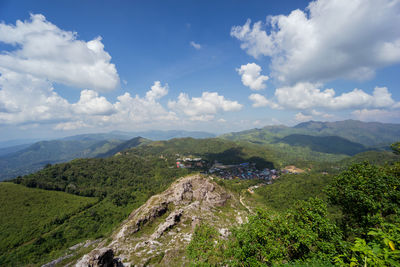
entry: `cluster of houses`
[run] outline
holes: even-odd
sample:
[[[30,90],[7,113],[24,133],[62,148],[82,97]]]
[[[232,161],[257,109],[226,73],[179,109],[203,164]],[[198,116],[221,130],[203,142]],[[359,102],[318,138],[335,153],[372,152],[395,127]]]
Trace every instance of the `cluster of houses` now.
[[[202,168],[206,166],[207,165],[206,161],[202,160],[202,158],[191,158],[188,157],[184,158],[178,158],[176,161],[176,167],[179,168]]]
[[[272,183],[275,179],[279,178],[280,173],[296,174],[305,172],[303,170],[298,168],[292,165],[286,167],[279,171],[275,169],[263,168],[265,169],[260,170],[256,168],[256,164],[247,162],[239,164],[231,165],[225,165],[216,161],[214,163],[210,168],[211,164],[205,160],[201,158],[185,157],[181,157],[176,159],[176,168],[194,168],[199,169],[203,171],[203,173],[207,173],[216,175],[224,179],[258,179],[265,180],[267,184]],[[179,154],[175,155],[179,157]]]
[[[207,171],[211,174],[215,174],[224,179],[261,179],[272,183],[272,180],[279,178],[278,170],[265,168],[266,169],[259,170],[255,167],[255,163],[243,163],[236,165],[224,165],[217,162]]]

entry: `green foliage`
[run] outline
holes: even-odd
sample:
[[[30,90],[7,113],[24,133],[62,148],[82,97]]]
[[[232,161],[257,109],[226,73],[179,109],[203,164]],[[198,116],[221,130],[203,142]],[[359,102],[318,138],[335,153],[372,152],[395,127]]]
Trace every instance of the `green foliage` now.
[[[369,228],[374,227],[382,223],[384,219],[390,215],[397,217],[400,215],[400,178],[387,171],[387,168],[378,167],[367,163],[353,165],[347,170],[338,175],[326,189],[330,202],[334,205],[338,205],[341,209],[344,217],[342,221],[344,229],[350,234],[354,234],[359,235],[367,232]]]
[[[393,143],[391,146],[392,149],[394,153],[399,155],[400,153],[400,142],[395,142],[397,143]]]
[[[386,223],[381,228],[373,229],[367,233],[371,241],[367,243],[366,239],[356,238],[348,251],[344,254],[335,257],[335,262],[340,265],[348,264],[351,266],[400,266],[400,229],[399,225]]]
[[[70,209],[61,205],[67,196],[79,198],[70,194],[85,196],[93,196],[98,198],[89,198],[94,204],[90,206],[85,206],[77,211],[72,208],[73,213],[55,217],[52,211],[43,210],[44,216],[52,217],[52,223],[42,231],[37,231],[21,219],[21,226],[32,231],[28,242],[17,242],[12,249],[5,248],[0,250],[0,265],[19,265],[44,263],[60,256],[65,249],[87,239],[95,239],[109,235],[113,229],[123,221],[133,209],[137,208],[141,205],[151,196],[164,190],[178,177],[187,174],[188,170],[169,168],[169,163],[163,159],[156,157],[145,157],[129,156],[121,156],[104,159],[78,159],[67,163],[52,165],[36,173],[15,179],[14,182],[30,187],[61,191],[65,192],[52,192],[26,188],[19,185],[13,185],[23,189],[59,194],[59,198],[51,200],[55,205],[62,206],[62,211],[69,211]],[[47,203],[33,203],[31,209],[40,210]],[[10,228],[7,233],[12,237],[18,236],[18,230]],[[9,212],[8,207],[4,206],[4,212]],[[30,214],[25,211],[21,211],[21,215]],[[37,215],[36,220],[41,221],[41,216]],[[10,203],[16,199],[9,199]]]
[[[232,241],[228,246],[227,251],[230,261],[229,265],[238,266],[253,266],[277,264],[293,261],[304,261],[308,259],[317,259],[328,262],[341,250],[340,241],[341,236],[336,226],[329,221],[326,217],[326,206],[320,199],[310,199],[307,201],[298,202],[292,209],[281,215],[270,214],[263,211],[258,211],[256,215],[250,218],[249,222],[239,227],[233,231]]]
[[[222,253],[220,250],[219,238],[219,234],[216,229],[211,226],[207,224],[201,224],[195,227],[195,231],[192,237],[191,241],[187,247],[187,252],[188,258],[192,261],[192,265],[197,266],[214,266],[222,262]]]
[[[327,198],[323,190],[328,183],[333,179],[333,175],[329,174],[325,175],[319,172],[305,172],[307,173],[295,174],[284,174],[277,180],[273,184],[257,188],[253,197],[256,201],[264,204],[268,208],[277,211],[284,211],[293,205],[297,200],[306,200],[311,197],[318,197],[323,199]]]

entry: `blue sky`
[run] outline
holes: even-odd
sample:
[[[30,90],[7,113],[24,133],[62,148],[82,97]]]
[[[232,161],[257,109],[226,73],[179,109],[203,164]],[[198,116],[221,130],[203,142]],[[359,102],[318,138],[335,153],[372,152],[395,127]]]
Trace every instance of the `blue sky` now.
[[[200,130],[218,133],[241,130],[273,124],[293,125],[302,121],[315,120],[330,121],[348,119],[399,123],[400,119],[400,91],[398,86],[400,79],[400,2],[387,0],[291,1],[10,1],[0,0],[0,140],[31,137],[56,137],[89,132],[100,132],[116,130],[135,131],[154,129],[173,129]]]

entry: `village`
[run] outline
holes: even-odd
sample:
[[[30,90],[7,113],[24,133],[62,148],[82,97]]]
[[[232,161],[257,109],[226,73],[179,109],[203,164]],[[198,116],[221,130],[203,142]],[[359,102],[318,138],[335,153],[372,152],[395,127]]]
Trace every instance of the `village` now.
[[[239,164],[225,165],[217,161],[210,163],[205,160],[201,158],[184,157],[176,159],[176,168],[192,168],[198,169],[202,171],[202,173],[215,175],[221,178],[229,180],[234,179],[240,179],[244,180],[257,179],[264,180],[267,184],[271,184],[275,180],[279,178],[281,174],[289,173],[290,174],[296,174],[304,172],[303,170],[299,169],[294,166],[287,166],[281,170],[265,168],[263,169],[257,169],[255,163],[247,162],[241,163]]]

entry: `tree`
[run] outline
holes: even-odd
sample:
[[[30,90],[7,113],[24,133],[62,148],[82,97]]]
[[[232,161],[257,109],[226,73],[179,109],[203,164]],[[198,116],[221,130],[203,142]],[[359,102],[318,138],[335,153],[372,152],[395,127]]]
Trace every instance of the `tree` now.
[[[390,216],[396,218],[400,215],[400,178],[387,168],[378,167],[365,162],[361,164],[356,164],[352,166],[347,170],[336,176],[332,183],[328,186],[326,191],[330,202],[335,205],[337,205],[341,208],[343,215],[343,228],[348,235],[354,234],[358,236],[365,237],[370,228],[380,225],[384,220]]]

